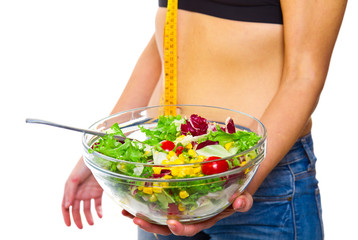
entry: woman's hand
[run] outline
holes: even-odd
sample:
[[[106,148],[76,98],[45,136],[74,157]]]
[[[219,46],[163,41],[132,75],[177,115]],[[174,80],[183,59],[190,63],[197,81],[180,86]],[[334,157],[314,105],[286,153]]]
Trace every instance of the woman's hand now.
[[[91,199],[94,199],[95,207],[97,214],[101,219],[102,215],[102,200],[103,190],[97,182],[94,177],[81,158],[72,172],[70,176],[66,182],[62,204],[62,211],[65,223],[67,226],[71,226],[70,208],[72,205],[72,216],[75,223],[78,228],[82,229],[83,227],[80,212],[80,202],[83,201],[83,211],[85,215],[87,221],[89,225],[93,225],[93,219],[91,211]]]
[[[201,222],[193,224],[182,224],[178,221],[174,220],[168,220],[167,222],[168,226],[152,224],[144,220],[134,216],[124,210],[122,212],[123,215],[132,219],[134,223],[144,230],[148,232],[157,233],[157,234],[166,235],[172,234],[184,236],[193,236],[203,230],[211,227],[218,221],[231,215],[236,211],[241,212],[246,212],[250,210],[253,203],[252,195],[245,191],[239,197],[236,193],[232,198],[236,200],[234,200],[232,205],[219,214],[212,218],[208,220]]]

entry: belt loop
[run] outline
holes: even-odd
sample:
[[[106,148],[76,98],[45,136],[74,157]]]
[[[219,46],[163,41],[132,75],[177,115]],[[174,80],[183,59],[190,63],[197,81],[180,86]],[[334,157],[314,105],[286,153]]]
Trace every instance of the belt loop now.
[[[309,171],[310,171],[315,168],[315,164],[316,160],[315,156],[309,144],[308,142],[307,144],[307,138],[310,138],[311,136],[312,135],[308,135],[306,136],[301,138],[301,143],[305,151],[310,164],[309,163],[308,170]]]

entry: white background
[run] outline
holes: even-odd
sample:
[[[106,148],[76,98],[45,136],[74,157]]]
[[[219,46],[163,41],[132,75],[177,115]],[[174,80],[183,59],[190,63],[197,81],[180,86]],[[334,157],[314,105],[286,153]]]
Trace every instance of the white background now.
[[[95,226],[84,225],[84,229],[80,230],[73,226],[68,228],[63,223],[60,206],[65,181],[81,153],[81,134],[51,127],[25,124],[25,117],[40,118],[85,128],[95,121],[108,115],[122,91],[141,52],[154,31],[154,18],[157,6],[157,0],[116,1],[72,0],[9,0],[0,2],[0,102],[1,106],[0,179],[0,222],[0,239],[88,239],[136,239],[136,229],[130,220],[121,215],[121,209],[104,196],[104,216],[101,220],[95,217]],[[332,59],[328,78],[318,106],[315,112],[313,133],[318,161],[317,165],[321,191],[326,239],[352,239],[356,234],[358,208],[356,191],[358,159],[357,154],[358,92],[358,54],[356,26],[358,22],[358,1],[350,1]]]

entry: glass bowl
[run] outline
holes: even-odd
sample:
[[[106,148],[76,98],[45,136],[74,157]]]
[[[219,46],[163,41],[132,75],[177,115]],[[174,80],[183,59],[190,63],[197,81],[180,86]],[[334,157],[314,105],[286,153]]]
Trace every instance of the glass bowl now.
[[[201,174],[183,178],[158,177],[154,178],[150,176],[146,178],[127,175],[116,170],[130,168],[142,169],[147,166],[160,173],[168,169],[172,172],[197,172],[210,161],[181,164],[161,164],[134,162],[116,159],[91,150],[92,145],[100,138],[89,134],[83,134],[84,160],[98,182],[108,195],[123,208],[132,214],[153,223],[165,225],[168,219],[175,219],[183,223],[192,223],[206,220],[216,215],[232,204],[234,194],[243,192],[255,173],[259,165],[266,155],[266,129],[260,121],[250,115],[237,111],[218,107],[199,105],[170,105],[178,115],[189,117],[193,113],[219,125],[225,125],[226,118],[231,117],[234,121],[236,130],[253,132],[261,137],[256,145],[245,151],[211,161],[216,163],[222,161],[239,161],[239,165],[223,172],[209,175]],[[116,122],[127,137],[141,141],[146,139],[145,134],[141,132],[139,126],[149,129],[155,128],[158,121],[158,116],[163,115],[165,106],[152,106],[125,111],[102,119],[90,126],[92,130],[106,131]]]

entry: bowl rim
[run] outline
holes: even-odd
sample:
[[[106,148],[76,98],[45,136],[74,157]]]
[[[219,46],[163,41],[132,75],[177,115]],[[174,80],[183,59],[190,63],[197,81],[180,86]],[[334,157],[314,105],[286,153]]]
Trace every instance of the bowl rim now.
[[[87,166],[90,167],[95,170],[110,176],[118,178],[125,180],[140,182],[188,182],[196,181],[205,180],[216,178],[219,178],[231,175],[238,174],[255,165],[259,164],[264,159],[265,155],[265,153],[260,153],[262,154],[257,155],[257,157],[253,159],[248,163],[241,167],[237,167],[224,172],[210,175],[205,175],[200,177],[178,178],[169,179],[157,178],[150,178],[136,177],[122,174],[110,171],[99,167],[92,162],[90,161],[86,158],[84,158],[84,160]],[[224,159],[219,159],[222,160]]]
[[[206,163],[228,160],[236,156],[244,155],[266,144],[267,136],[267,132],[266,128],[261,121],[254,117],[246,113],[240,111],[222,107],[206,105],[186,104],[176,104],[174,105],[158,105],[143,107],[136,108],[123,111],[110,115],[101,119],[90,125],[89,129],[98,124],[110,118],[125,114],[126,113],[137,111],[141,111],[154,108],[161,108],[174,106],[177,107],[203,107],[207,108],[223,110],[235,112],[246,116],[254,120],[261,126],[263,130],[263,134],[261,138],[256,145],[244,151],[234,154],[230,156],[205,162]],[[201,180],[213,178],[220,177],[242,171],[248,168],[257,163],[258,159],[262,161],[265,156],[266,152],[266,146],[263,153],[259,154],[253,159],[251,159],[249,163],[247,163],[243,166],[231,169],[222,173],[215,174],[211,175],[205,175],[201,177],[186,178],[180,179],[163,179],[162,183],[163,182],[170,182],[183,181],[194,180]],[[102,154],[98,152],[94,151],[92,154],[96,157],[108,160],[108,161],[145,166],[160,167],[166,168],[173,167],[181,167],[192,166],[200,164],[203,162],[196,163],[174,164],[154,164],[148,163],[134,162],[113,158]],[[110,175],[131,180],[141,181],[146,180],[150,182],[161,182],[162,179],[158,178],[147,178],[135,177],[113,172],[100,168],[85,157],[84,158],[85,162],[96,169]],[[88,133],[82,133],[82,144],[86,153],[89,151],[90,147],[86,142],[86,136],[92,135]]]

